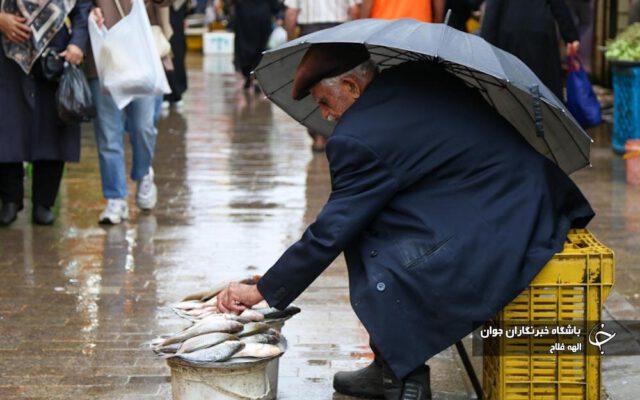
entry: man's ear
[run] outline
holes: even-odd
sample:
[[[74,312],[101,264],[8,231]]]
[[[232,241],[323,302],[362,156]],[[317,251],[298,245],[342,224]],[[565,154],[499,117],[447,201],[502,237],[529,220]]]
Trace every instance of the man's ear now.
[[[355,99],[359,98],[362,92],[362,89],[357,80],[350,76],[346,76],[342,78],[341,84],[345,86],[347,93],[351,94]]]

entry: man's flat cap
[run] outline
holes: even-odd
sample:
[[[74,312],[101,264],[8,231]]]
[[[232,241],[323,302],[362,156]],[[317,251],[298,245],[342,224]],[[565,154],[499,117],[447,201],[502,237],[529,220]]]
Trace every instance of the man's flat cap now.
[[[298,67],[294,78],[292,95],[295,100],[299,100],[308,95],[309,91],[315,84],[324,79],[334,77],[346,72],[366,61],[370,58],[369,52],[364,45],[352,43],[325,43],[311,45],[303,57]]]

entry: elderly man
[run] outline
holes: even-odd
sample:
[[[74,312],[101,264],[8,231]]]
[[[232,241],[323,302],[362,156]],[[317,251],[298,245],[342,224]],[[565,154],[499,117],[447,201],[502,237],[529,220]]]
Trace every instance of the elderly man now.
[[[332,182],[331,196],[313,224],[254,285],[232,284],[217,297],[222,310],[238,312],[264,298],[272,307],[285,308],[343,251],[348,265],[351,305],[368,332],[377,360],[362,371],[337,374],[333,383],[337,391],[352,395],[407,400],[430,398],[429,370],[424,362],[462,338],[516,297],[555,253],[561,251],[569,228],[584,227],[593,216],[592,208],[572,181],[553,163],[535,151],[509,123],[496,113],[477,90],[468,87],[436,63],[406,63],[378,74],[365,47],[355,44],[324,44],[311,46],[301,61],[294,78],[293,97],[298,100],[311,93],[325,118],[339,121],[327,145]]]

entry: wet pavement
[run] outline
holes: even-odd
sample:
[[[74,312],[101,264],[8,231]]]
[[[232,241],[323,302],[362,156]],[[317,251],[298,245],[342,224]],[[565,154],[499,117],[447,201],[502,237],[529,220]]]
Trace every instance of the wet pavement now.
[[[130,185],[130,222],[114,227],[100,227],[96,220],[104,205],[101,193],[97,157],[90,125],[84,128],[81,163],[67,167],[56,209],[58,219],[53,227],[34,226],[29,222],[30,207],[26,207],[15,224],[0,231],[0,399],[171,399],[170,370],[142,344],[159,334],[172,332],[186,325],[165,306],[216,283],[263,273],[316,215],[330,192],[327,162],[323,154],[312,154],[306,131],[261,96],[243,92],[228,59],[193,57],[189,59],[189,89],[182,111],[170,110],[160,119],[155,168],[160,204],[152,214],[138,213],[134,203],[135,185]],[[334,372],[362,367],[371,360],[367,335],[349,306],[345,262],[341,257],[294,303],[304,310],[287,323],[284,329],[290,348],[280,361],[279,399],[336,400],[350,399],[333,393],[330,382]],[[617,262],[615,291],[607,305],[608,312],[618,319],[638,319],[640,303],[640,274],[637,249],[640,244],[640,188],[626,185],[624,162],[609,149],[607,126],[592,132],[596,140],[593,152],[593,167],[573,175],[598,213],[590,228],[598,238],[615,250]],[[469,399],[472,391],[456,353],[450,349],[431,360],[434,399]],[[604,380],[609,393],[620,393],[616,399],[632,399],[626,395],[640,388],[634,377],[640,373],[640,361],[635,357],[604,358]],[[472,357],[480,374],[479,357]]]

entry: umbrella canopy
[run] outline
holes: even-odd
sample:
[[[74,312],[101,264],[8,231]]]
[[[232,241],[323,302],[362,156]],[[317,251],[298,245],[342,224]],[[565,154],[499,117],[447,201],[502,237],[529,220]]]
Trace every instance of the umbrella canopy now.
[[[293,79],[299,63],[310,45],[320,43],[363,43],[381,70],[409,61],[431,60],[442,64],[445,69],[481,92],[485,99],[522,134],[531,146],[554,162],[568,174],[589,164],[590,138],[571,115],[563,104],[522,61],[510,54],[493,46],[480,37],[462,32],[443,24],[429,24],[410,19],[390,20],[364,19],[350,22],[301,37],[278,48],[265,53],[254,73],[267,97],[306,127],[328,135],[333,131],[334,123],[324,120],[315,101],[309,96],[299,101],[292,99]]]

